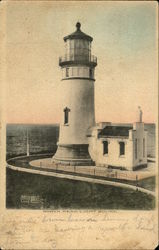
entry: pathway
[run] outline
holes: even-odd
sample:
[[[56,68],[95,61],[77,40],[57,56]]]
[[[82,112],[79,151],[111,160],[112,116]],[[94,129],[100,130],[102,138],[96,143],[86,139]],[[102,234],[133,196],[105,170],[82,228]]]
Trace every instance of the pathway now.
[[[139,187],[138,187],[131,185],[123,183],[110,181],[106,180],[97,179],[90,177],[79,176],[75,175],[52,172],[50,172],[42,170],[26,168],[14,166],[7,163],[7,167],[13,170],[30,173],[43,175],[47,176],[51,176],[55,177],[68,179],[82,181],[99,184],[106,185],[116,186],[118,187],[131,189],[135,191],[140,191],[149,195],[155,196],[155,192]]]

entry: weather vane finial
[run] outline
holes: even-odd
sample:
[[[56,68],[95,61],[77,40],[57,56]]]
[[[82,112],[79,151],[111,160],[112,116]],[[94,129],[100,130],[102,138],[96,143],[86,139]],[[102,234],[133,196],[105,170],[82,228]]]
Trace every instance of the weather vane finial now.
[[[81,26],[80,22],[77,22],[76,25],[77,30],[79,31]]]

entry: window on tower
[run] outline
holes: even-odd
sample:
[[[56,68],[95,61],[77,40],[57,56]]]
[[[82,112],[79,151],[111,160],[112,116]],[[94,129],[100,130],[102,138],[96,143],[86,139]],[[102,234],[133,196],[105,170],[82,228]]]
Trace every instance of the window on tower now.
[[[93,69],[90,68],[89,71],[89,77],[92,78],[93,78]]]
[[[69,77],[69,68],[66,68],[66,77]]]
[[[64,110],[64,124],[68,124],[69,122],[69,114],[70,110],[67,106]]]

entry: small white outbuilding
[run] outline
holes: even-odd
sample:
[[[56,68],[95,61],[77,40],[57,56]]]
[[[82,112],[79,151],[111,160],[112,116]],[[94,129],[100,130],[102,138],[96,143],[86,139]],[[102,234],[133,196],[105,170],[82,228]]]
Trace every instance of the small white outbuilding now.
[[[115,168],[127,170],[135,170],[143,167],[147,167],[147,132],[144,128],[144,124],[142,121],[142,114],[140,109],[139,112],[139,118],[137,122],[132,125],[127,125],[119,124],[117,125],[109,123],[102,128],[101,124],[93,128],[91,132],[88,136],[89,140],[89,152],[93,161],[94,161],[96,166],[104,166],[110,168]]]

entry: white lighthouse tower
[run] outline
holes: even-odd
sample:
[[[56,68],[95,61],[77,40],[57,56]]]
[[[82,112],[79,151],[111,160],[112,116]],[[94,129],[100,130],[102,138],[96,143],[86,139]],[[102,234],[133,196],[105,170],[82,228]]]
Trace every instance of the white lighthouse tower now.
[[[95,125],[94,98],[94,81],[95,83],[94,74],[95,68],[97,64],[97,58],[91,54],[91,43],[93,38],[86,34],[82,32],[80,28],[81,24],[77,21],[76,28],[77,28],[75,32],[65,37],[64,36],[65,48],[65,53],[64,57],[60,57],[59,62],[62,71],[61,92],[61,114],[60,133],[59,137],[58,148],[55,155],[53,156],[52,161],[58,163],[69,165],[92,165],[93,163],[89,154],[88,149],[88,141],[87,132],[89,128]]]

